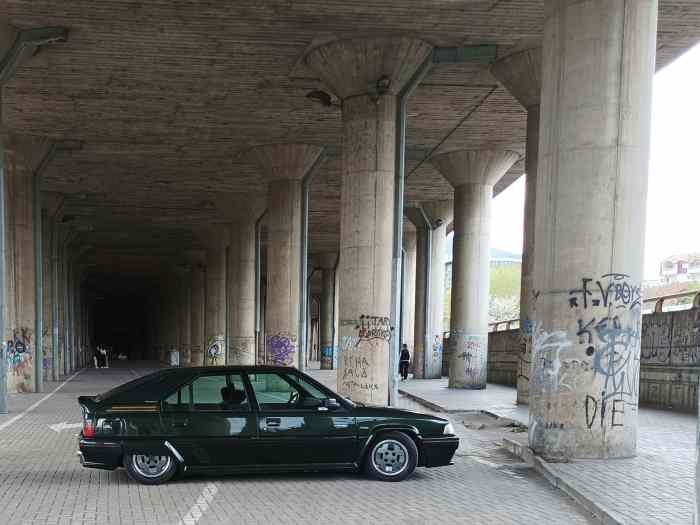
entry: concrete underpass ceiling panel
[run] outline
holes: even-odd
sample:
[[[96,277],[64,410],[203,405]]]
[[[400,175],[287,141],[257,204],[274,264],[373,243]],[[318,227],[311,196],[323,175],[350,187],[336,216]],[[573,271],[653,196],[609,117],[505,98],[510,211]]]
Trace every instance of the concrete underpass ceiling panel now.
[[[322,88],[318,78],[299,64],[308,48],[325,40],[382,34],[410,35],[436,46],[495,44],[501,56],[524,40],[541,37],[543,18],[542,2],[527,0],[385,0],[327,0],[242,0],[226,4],[194,2],[125,2],[82,0],[7,0],[1,11],[17,24],[67,26],[70,31],[68,42],[42,51],[20,69],[3,90],[3,119],[8,128],[33,135],[84,141],[83,150],[58,153],[44,174],[42,191],[66,196],[64,214],[72,214],[85,242],[147,250],[149,243],[161,242],[167,245],[188,242],[187,227],[215,222],[219,217],[210,195],[264,191],[265,183],[256,166],[236,154],[254,145],[278,142],[322,143],[340,153],[341,115],[339,107],[325,107],[305,96],[310,90]],[[485,64],[442,64],[434,67],[414,94],[408,108],[407,146],[418,151],[495,147],[524,151],[526,113],[513,97],[500,85],[477,110],[473,110],[496,83]],[[324,162],[312,186],[310,205],[311,251],[336,251],[339,231],[340,157],[338,152]],[[664,65],[700,39],[700,2],[660,0],[658,66]],[[427,162],[407,161],[406,195],[410,199],[437,199],[451,196],[451,186]],[[495,186],[498,193],[523,171],[519,162]]]

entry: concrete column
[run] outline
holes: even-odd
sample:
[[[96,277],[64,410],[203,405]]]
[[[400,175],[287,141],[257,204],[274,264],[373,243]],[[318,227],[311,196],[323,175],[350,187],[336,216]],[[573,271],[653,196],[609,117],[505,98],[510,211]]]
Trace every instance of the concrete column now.
[[[426,302],[428,289],[429,252],[428,252],[431,233],[426,224],[420,208],[411,208],[407,213],[416,226],[415,275],[414,330],[412,361],[414,378],[423,380],[425,369],[426,327],[427,316]]]
[[[263,211],[263,204],[248,205],[237,203],[236,207],[242,207],[247,213],[240,215],[230,226],[231,231],[229,265],[229,292],[230,296],[229,329],[229,364],[236,365],[254,365],[256,361],[255,354],[255,302],[256,286],[255,277],[256,221]]]
[[[412,228],[404,228],[403,239],[404,256],[403,259],[403,293],[402,316],[402,330],[401,343],[406,344],[412,357],[414,356],[414,337],[416,281],[416,260],[417,256],[416,245],[416,229]]]
[[[189,264],[182,265],[178,274],[180,278],[178,302],[179,324],[179,358],[180,366],[185,367],[191,366],[191,333],[192,321],[191,300],[192,266]]]
[[[324,253],[319,257],[319,261],[322,271],[322,288],[320,304],[320,345],[321,369],[331,370],[333,369],[335,349],[333,340],[334,336],[335,267],[337,258],[337,253]]]
[[[206,343],[204,359],[205,366],[225,365],[226,353],[226,343],[225,339],[226,323],[226,248],[228,244],[229,234],[227,229],[223,226],[214,226],[202,236],[206,245],[205,296],[205,339]]]
[[[266,352],[268,363],[277,365],[298,366],[298,344],[300,317],[300,288],[302,180],[320,157],[322,147],[304,144],[275,144],[253,148],[252,153],[268,183],[268,197],[266,223],[268,227],[266,313]]]
[[[61,361],[61,346],[60,329],[61,325],[60,316],[60,265],[59,260],[60,230],[55,220],[51,222],[50,262],[51,270],[51,327],[52,361],[52,379],[54,382],[59,381],[62,368]]]
[[[180,345],[180,328],[179,328],[181,317],[179,309],[180,297],[180,287],[181,279],[177,272],[176,268],[171,267],[168,272],[166,293],[167,298],[166,325],[167,329],[166,334],[165,363],[170,363],[170,351],[179,351]]]
[[[190,346],[191,350],[190,357],[190,366],[204,366],[205,338],[204,330],[205,322],[205,313],[204,309],[205,301],[205,269],[203,263],[204,254],[202,253],[199,258],[192,261],[191,275],[190,300],[191,327],[190,336]]]
[[[392,255],[397,103],[397,95],[431,52],[431,46],[423,41],[401,37],[379,37],[334,41],[313,49],[306,57],[306,63],[342,101],[343,153],[341,192],[340,275],[340,355],[338,371],[338,391],[354,400],[373,405],[388,404],[389,373],[396,374],[396,370],[389,371],[390,345],[393,329],[390,325],[391,305]]]
[[[66,358],[67,354],[66,347],[66,324],[65,317],[66,313],[65,304],[66,275],[65,260],[65,241],[63,232],[62,230],[58,240],[57,255],[58,259],[57,263],[58,279],[57,295],[56,300],[58,303],[58,318],[60,373],[64,376],[68,374],[68,363]]]
[[[535,218],[539,139],[542,55],[541,46],[538,42],[536,46],[517,51],[497,61],[492,67],[491,72],[521,104],[527,111],[526,154],[525,162],[526,184],[524,219],[523,252],[521,271],[520,323],[521,337],[521,353],[519,357],[517,381],[517,404],[529,404],[529,380],[532,357],[532,316],[534,304],[533,281],[535,238]]]
[[[43,355],[44,379],[46,381],[57,379],[55,372],[53,358],[53,340],[52,336],[53,318],[52,297],[53,299],[53,272],[51,248],[52,228],[52,223],[45,209],[42,214],[42,241],[43,289],[42,301],[44,334],[43,341]]]
[[[517,153],[505,150],[458,150],[433,157],[431,161],[455,189],[454,212],[454,227],[450,337],[450,355],[449,388],[481,389],[486,387],[488,330],[490,239],[491,208],[494,184],[508,171],[519,158]]]
[[[170,331],[171,327],[168,325],[170,306],[170,301],[168,293],[169,285],[166,274],[162,276],[159,292],[159,328],[158,361],[161,365],[167,363],[167,353],[169,350],[170,337],[171,337]]]
[[[36,299],[35,230],[35,187],[33,177],[32,152],[34,144],[15,135],[4,135],[5,154],[4,163],[5,177],[6,243],[5,247],[6,283],[6,305],[5,334],[8,370],[7,379],[7,392],[34,392],[36,367],[43,364],[36,362],[36,350],[34,346],[37,309]]]
[[[657,1],[645,0],[633,2],[546,0],[542,56],[542,96],[537,194],[534,287],[536,294],[533,331],[533,366],[530,381],[529,446],[538,454],[553,459],[629,457],[636,453],[643,265],[652,86],[655,68]]]
[[[430,297],[429,314],[425,327],[425,342],[424,375],[426,379],[442,378],[444,300],[445,288],[445,249],[447,226],[452,221],[454,204],[451,200],[443,200],[421,203],[432,226],[429,280]]]

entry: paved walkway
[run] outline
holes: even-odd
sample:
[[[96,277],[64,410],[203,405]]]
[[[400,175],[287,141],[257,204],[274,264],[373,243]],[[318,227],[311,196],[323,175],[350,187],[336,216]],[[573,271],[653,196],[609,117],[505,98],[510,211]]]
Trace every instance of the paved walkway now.
[[[593,517],[565,495],[551,486],[534,469],[513,457],[495,444],[500,432],[495,419],[480,415],[450,415],[458,425],[463,444],[452,466],[433,469],[419,468],[411,478],[401,483],[372,482],[360,474],[342,473],[200,477],[179,479],[162,486],[148,487],[131,482],[123,470],[111,472],[82,468],[75,455],[78,428],[81,417],[75,397],[98,393],[149,371],[152,367],[146,363],[121,363],[108,370],[85,369],[68,382],[48,385],[46,394],[12,394],[9,401],[10,414],[0,416],[0,524],[91,524],[157,525],[266,524],[387,524],[421,525],[437,523],[452,524],[593,524]],[[66,422],[71,427],[54,430],[48,426]]]
[[[677,412],[640,408],[638,454],[637,458],[621,460],[584,460],[567,463],[547,463],[528,454],[526,433],[506,435],[511,444],[510,449],[534,462],[536,468],[556,486],[561,488],[608,523],[639,524],[688,524],[693,523],[697,416]],[[421,400],[431,408],[452,413],[462,411],[485,411],[528,424],[527,408],[515,405],[516,389],[490,383],[487,389],[479,391],[448,390],[446,380],[409,380],[401,383],[400,390],[415,400]]]

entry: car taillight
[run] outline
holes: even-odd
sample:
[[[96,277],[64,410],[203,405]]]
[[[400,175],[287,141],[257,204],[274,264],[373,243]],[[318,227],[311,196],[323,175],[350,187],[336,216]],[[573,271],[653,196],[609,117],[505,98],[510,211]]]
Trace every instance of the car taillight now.
[[[85,421],[83,426],[83,430],[82,431],[83,437],[90,438],[96,437],[95,436],[95,428],[92,423],[93,422]]]

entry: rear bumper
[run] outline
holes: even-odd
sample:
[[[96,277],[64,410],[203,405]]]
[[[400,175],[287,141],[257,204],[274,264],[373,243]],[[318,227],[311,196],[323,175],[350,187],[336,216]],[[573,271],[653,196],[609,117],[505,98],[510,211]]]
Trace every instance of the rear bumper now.
[[[423,438],[422,443],[422,451],[419,466],[432,467],[442,466],[451,464],[452,459],[459,445],[459,438],[455,436],[446,436]]]
[[[113,470],[122,465],[122,459],[123,451],[121,443],[116,442],[82,438],[79,439],[77,454],[83,467]]]

